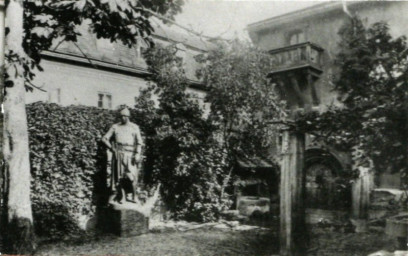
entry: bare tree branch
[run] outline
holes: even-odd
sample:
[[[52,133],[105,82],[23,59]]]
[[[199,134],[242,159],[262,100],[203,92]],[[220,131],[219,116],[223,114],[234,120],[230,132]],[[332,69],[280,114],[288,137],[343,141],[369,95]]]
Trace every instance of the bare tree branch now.
[[[35,85],[30,81],[26,80],[25,82],[29,84],[29,86],[30,86],[41,91],[46,92],[48,92],[46,90],[42,89],[43,88]]]
[[[59,42],[58,43],[54,48],[53,51],[56,51],[59,46],[65,41],[65,37]]]
[[[74,44],[78,49],[81,53],[88,61],[94,68],[98,69],[98,68],[91,60],[83,51],[76,42],[73,42]]]

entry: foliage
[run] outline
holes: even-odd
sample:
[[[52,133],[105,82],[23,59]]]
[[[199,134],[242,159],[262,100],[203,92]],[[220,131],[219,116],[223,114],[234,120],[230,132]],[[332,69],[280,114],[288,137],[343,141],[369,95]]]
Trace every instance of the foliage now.
[[[78,231],[78,221],[81,216],[90,216],[94,214],[95,207],[103,194],[103,188],[106,183],[101,176],[105,167],[105,149],[100,143],[100,138],[114,122],[115,116],[112,111],[80,106],[62,107],[55,104],[35,103],[27,106],[32,182],[31,186],[34,223],[37,234],[53,238],[58,238]]]
[[[277,131],[271,122],[283,116],[284,103],[279,100],[275,90],[269,80],[268,75],[272,68],[270,56],[265,53],[238,40],[229,43],[219,42],[207,53],[197,59],[203,66],[198,72],[198,76],[202,79],[208,90],[206,101],[212,105],[208,120],[214,125],[225,150],[228,154],[229,164],[233,165],[239,157],[249,157],[255,156],[267,159],[271,158],[271,149],[275,143]]]
[[[176,47],[171,46],[164,48],[159,46],[146,53],[145,57],[152,75],[149,87],[140,94],[136,106],[136,117],[146,137],[146,145],[145,180],[149,184],[158,182],[162,183],[162,193],[164,200],[172,211],[175,218],[202,221],[216,220],[220,212],[228,206],[229,201],[221,196],[221,183],[225,174],[224,166],[225,155],[213,135],[213,127],[205,120],[203,111],[198,101],[187,91],[188,83],[183,67],[182,59],[175,56]]]
[[[385,171],[400,172],[405,178],[408,170],[408,143],[406,139],[408,135],[408,72],[407,68],[408,52],[405,36],[393,39],[390,34],[388,25],[384,23],[376,23],[366,29],[358,17],[353,17],[338,31],[341,37],[340,48],[336,60],[341,69],[339,76],[335,83],[342,107],[331,106],[328,111],[322,114],[312,113],[301,117],[298,121],[299,129],[306,131],[317,133],[331,144],[345,150],[363,153],[355,157],[354,161],[358,161],[359,165],[368,166],[372,160],[377,171]]]
[[[229,205],[227,189],[230,184],[231,170],[235,165],[238,156],[250,157],[256,155],[270,158],[270,147],[274,142],[273,131],[269,122],[282,114],[283,102],[278,102],[274,89],[268,82],[267,75],[271,68],[268,56],[259,50],[236,41],[229,45],[219,42],[208,53],[195,57],[204,66],[197,72],[207,90],[206,103],[212,104],[208,118],[205,118],[199,103],[187,91],[189,85],[184,72],[182,59],[176,57],[177,48],[170,46],[165,48],[159,47],[146,53],[146,61],[152,74],[150,87],[141,94],[136,105],[136,109],[146,136],[146,159],[147,180],[162,182],[165,199],[177,217],[193,220],[214,220]]]

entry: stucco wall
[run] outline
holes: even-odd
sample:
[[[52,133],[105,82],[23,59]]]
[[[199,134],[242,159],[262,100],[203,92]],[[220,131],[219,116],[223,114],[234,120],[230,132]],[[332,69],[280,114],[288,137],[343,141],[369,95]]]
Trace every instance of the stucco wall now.
[[[147,84],[144,78],[97,69],[90,67],[86,67],[50,60],[43,60],[42,65],[45,71],[36,73],[34,84],[47,91],[45,92],[36,89],[32,92],[26,92],[26,103],[32,103],[38,101],[51,102],[60,104],[64,106],[71,105],[75,105],[98,106],[98,93],[108,93],[112,95],[112,108],[114,109],[123,104],[130,106],[135,105],[135,98],[139,95],[140,89],[146,88]],[[204,103],[205,92],[198,89],[189,88],[188,90],[205,110],[206,116],[209,111],[209,105]],[[58,88],[61,92],[58,98]]]
[[[98,106],[98,93],[110,94],[112,98],[111,109],[123,104],[133,106],[141,88],[146,87],[147,83],[141,75],[145,75],[147,71],[147,66],[142,56],[140,47],[146,47],[142,40],[131,49],[118,42],[111,42],[106,39],[97,39],[89,30],[88,22],[84,22],[78,29],[81,34],[77,43],[56,41],[48,54],[55,55],[64,58],[74,58],[86,61],[85,55],[94,62],[101,62],[111,67],[111,71],[80,65],[62,60],[47,59],[43,60],[42,65],[44,72],[38,72],[33,84],[43,88],[46,92],[35,90],[26,94],[26,102],[31,103],[37,101],[42,101],[58,103],[62,105],[77,105]],[[192,37],[185,41],[181,35],[163,26],[158,31],[153,37],[155,42],[162,45],[176,44],[180,50],[176,53],[184,59],[186,74],[189,79],[196,81],[195,72],[199,64],[194,60],[194,56],[205,51],[205,45],[194,41]],[[190,89],[195,95],[200,104],[208,110],[208,106],[203,103],[205,92],[197,89]],[[140,73],[140,76],[116,72],[115,68],[122,68]],[[176,41],[183,39],[182,43]]]
[[[76,105],[97,106],[98,102],[98,92],[109,93],[112,95],[112,107],[114,108],[122,104],[133,106],[135,102],[135,97],[139,94],[139,90],[146,86],[146,82],[141,78],[101,70],[53,61],[45,60],[41,63],[45,72],[38,72],[34,82],[38,86],[40,86],[48,92],[43,92],[39,90],[35,90],[26,94],[26,102],[31,103],[37,101],[55,102],[64,105]],[[60,89],[60,102],[58,102],[56,89]]]

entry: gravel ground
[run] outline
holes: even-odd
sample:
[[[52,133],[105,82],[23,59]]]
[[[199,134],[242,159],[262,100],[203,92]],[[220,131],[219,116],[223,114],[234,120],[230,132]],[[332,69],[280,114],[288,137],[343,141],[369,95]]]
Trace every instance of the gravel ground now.
[[[329,256],[366,256],[372,253],[382,250],[393,252],[397,249],[396,239],[388,236],[381,232],[355,233],[349,233],[333,232],[333,231],[321,228],[314,228],[311,233],[310,240],[310,247],[308,255]]]
[[[126,238],[106,235],[101,237],[73,242],[62,242],[40,245],[37,255],[161,255],[173,255],[178,256],[189,255],[254,255],[258,256],[267,255],[278,255],[278,232],[259,230],[238,231],[230,230],[217,230],[211,229],[197,229],[183,232],[175,231],[169,231],[158,233],[150,233],[135,237],[130,237]],[[333,256],[365,256],[369,254],[380,250],[395,251],[395,239],[390,238],[382,233],[343,233],[321,228],[313,228],[311,232],[310,241],[310,252],[306,255]]]
[[[126,238],[110,236],[105,236],[89,241],[83,241],[75,243],[70,243],[62,242],[40,246],[37,255],[178,255],[176,256],[187,255],[268,255],[276,254],[278,249],[277,238],[271,232],[247,231],[230,231],[208,230],[193,230],[191,231],[182,232],[150,233],[135,237]]]

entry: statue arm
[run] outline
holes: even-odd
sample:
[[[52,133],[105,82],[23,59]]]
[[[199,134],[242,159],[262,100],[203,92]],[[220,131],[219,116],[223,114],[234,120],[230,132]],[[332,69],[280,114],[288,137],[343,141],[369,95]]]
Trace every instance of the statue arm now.
[[[134,155],[139,158],[141,157],[141,152],[143,143],[139,127],[136,127],[135,142],[135,150]]]
[[[114,131],[114,127],[112,126],[106,134],[102,137],[102,141],[107,147],[109,149],[113,151],[113,148],[111,142],[110,144],[110,140],[113,135]]]

